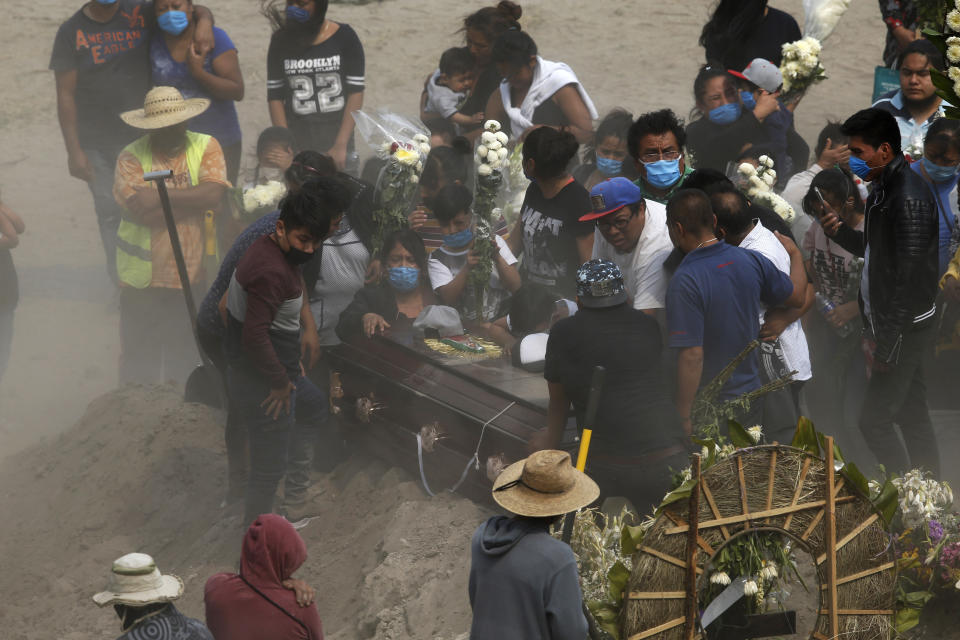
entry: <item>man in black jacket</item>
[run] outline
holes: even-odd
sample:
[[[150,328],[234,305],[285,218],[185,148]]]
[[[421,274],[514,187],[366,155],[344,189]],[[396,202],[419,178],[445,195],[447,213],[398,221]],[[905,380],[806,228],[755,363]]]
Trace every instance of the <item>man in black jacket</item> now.
[[[861,232],[843,224],[828,207],[820,221],[827,235],[848,251],[865,259],[860,288],[860,305],[868,340],[872,346],[872,371],[859,426],[876,457],[891,473],[921,466],[939,476],[939,455],[927,405],[922,363],[924,352],[932,346],[938,271],[938,219],[935,199],[924,181],[910,169],[901,152],[900,131],[892,115],[876,108],[859,111],[843,124],[843,132],[849,137],[850,169],[873,186],[866,207],[865,231]],[[893,427],[895,421],[900,428],[907,450],[903,448]]]

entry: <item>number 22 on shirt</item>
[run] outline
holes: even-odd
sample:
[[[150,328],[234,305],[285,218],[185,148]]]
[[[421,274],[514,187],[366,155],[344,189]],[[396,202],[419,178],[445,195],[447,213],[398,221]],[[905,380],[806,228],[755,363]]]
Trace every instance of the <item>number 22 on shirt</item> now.
[[[345,102],[342,92],[342,85],[339,73],[318,73],[313,75],[297,75],[288,77],[292,94],[291,106],[296,115],[310,115],[318,112],[325,113],[337,112],[344,108]]]

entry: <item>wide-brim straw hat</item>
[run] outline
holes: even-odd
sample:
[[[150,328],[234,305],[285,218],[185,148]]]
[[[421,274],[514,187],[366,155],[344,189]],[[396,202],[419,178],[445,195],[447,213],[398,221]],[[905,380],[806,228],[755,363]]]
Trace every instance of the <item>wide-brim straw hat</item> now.
[[[177,599],[183,594],[183,584],[180,578],[174,575],[161,575],[152,557],[142,553],[130,553],[114,561],[108,589],[93,596],[93,601],[100,607],[116,604],[139,606],[154,603],[169,602]]]
[[[507,467],[494,482],[493,498],[503,508],[517,515],[532,517],[544,517],[555,516],[575,511],[592,503],[600,496],[599,486],[585,474],[574,468],[567,452],[556,450],[543,450]]]
[[[161,129],[185,122],[204,112],[210,106],[210,100],[205,98],[198,98],[184,99],[181,93],[174,87],[159,86],[152,89],[146,95],[143,109],[137,109],[120,114],[121,119],[129,125],[135,128],[147,130]]]

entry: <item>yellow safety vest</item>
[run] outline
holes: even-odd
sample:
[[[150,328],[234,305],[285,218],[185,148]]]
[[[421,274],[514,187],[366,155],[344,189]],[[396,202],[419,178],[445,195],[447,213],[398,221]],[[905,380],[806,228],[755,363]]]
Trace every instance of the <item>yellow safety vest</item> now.
[[[152,281],[152,260],[151,231],[150,227],[129,220],[129,212],[124,211],[117,234],[117,250],[116,261],[119,280],[126,285],[139,289],[148,288]],[[192,187],[198,185],[202,159],[211,136],[187,131],[186,159]],[[140,163],[145,174],[151,171],[153,160],[149,134],[138,139],[126,147],[125,151],[130,152]]]

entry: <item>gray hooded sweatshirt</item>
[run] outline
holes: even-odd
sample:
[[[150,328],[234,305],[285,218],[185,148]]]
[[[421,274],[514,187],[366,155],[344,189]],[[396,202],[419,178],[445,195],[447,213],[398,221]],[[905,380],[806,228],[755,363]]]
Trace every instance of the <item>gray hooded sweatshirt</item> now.
[[[472,562],[469,580],[469,595],[473,612],[470,640],[584,640],[587,636],[587,622],[584,615],[575,557],[568,545],[550,536],[547,526],[541,521],[494,515],[476,530],[472,540]]]

